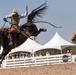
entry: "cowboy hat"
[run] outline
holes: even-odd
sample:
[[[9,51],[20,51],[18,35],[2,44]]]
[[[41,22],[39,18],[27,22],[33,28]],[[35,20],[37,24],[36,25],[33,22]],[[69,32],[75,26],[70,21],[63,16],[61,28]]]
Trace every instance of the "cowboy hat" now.
[[[11,14],[14,15],[18,13],[19,12],[15,9],[13,9]]]

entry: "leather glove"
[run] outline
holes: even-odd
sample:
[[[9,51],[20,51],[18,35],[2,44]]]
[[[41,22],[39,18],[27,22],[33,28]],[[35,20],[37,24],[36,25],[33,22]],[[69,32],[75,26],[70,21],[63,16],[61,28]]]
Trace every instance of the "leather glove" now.
[[[7,19],[5,18],[2,19],[6,22],[7,22]]]

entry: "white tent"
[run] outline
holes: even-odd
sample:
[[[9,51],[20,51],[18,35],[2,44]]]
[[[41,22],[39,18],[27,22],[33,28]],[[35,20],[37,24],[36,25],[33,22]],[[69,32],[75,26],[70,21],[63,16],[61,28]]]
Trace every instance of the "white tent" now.
[[[47,49],[56,49],[61,50],[66,47],[72,46],[76,46],[76,44],[74,44],[70,42],[69,42],[64,39],[56,32],[53,38],[48,42],[44,45],[43,46],[39,44],[35,41],[28,38],[23,44],[16,48],[11,50],[9,53],[9,54],[12,53],[21,51],[33,53],[40,50]]]
[[[23,44],[11,50],[8,55],[11,53],[19,52],[23,51],[24,52],[28,52],[33,53],[35,49],[37,49],[43,46],[39,44],[35,41],[28,38]]]
[[[57,49],[61,50],[66,47],[71,46],[76,46],[76,44],[74,44],[70,42],[69,42],[64,39],[56,32],[53,38],[48,42],[44,45],[43,45],[41,49],[38,50],[45,49]],[[37,49],[36,51],[38,51]]]

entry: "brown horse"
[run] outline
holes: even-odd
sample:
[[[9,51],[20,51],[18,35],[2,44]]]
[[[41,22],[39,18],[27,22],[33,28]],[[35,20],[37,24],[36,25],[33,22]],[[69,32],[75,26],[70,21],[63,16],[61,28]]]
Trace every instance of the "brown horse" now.
[[[29,26],[26,25],[28,24],[25,24],[21,26],[20,29],[19,28],[17,33],[14,33],[14,38],[15,36],[14,40],[14,44],[12,46],[8,45],[9,41],[8,34],[7,32],[1,30],[0,33],[0,47],[2,44],[3,48],[3,51],[1,55],[1,63],[4,58],[9,52],[10,51],[12,51],[10,50],[20,45],[25,41],[26,41],[27,38],[30,38],[31,40],[30,36],[35,36],[36,37],[39,33],[43,31],[43,32],[47,30],[43,28],[41,30],[41,28],[38,30],[35,24],[33,24]],[[30,34],[25,34],[28,33]]]
[[[30,36],[35,36],[36,38],[38,34],[43,31],[47,31],[45,30],[47,29],[41,28],[38,30],[36,25],[34,23],[42,22],[43,21],[39,21],[35,20],[38,18],[36,17],[42,17],[42,13],[43,15],[44,13],[47,8],[46,3],[45,3],[41,5],[32,11],[27,17],[27,23],[26,23],[19,27],[21,28],[17,29],[16,28],[16,33],[14,33],[14,44],[12,46],[8,45],[9,41],[8,34],[9,36],[8,32],[4,31],[3,32],[1,28],[0,35],[0,47],[2,44],[3,48],[3,51],[1,55],[1,64],[2,62],[2,61],[9,52],[10,51],[14,48],[20,45],[25,41],[26,41],[27,38],[30,38]],[[53,25],[50,23],[49,22],[50,25],[56,28],[60,28]],[[46,23],[48,22],[43,22]]]
[[[20,28],[20,33],[16,35],[16,41],[15,41],[17,45],[18,46],[22,44],[27,38],[30,38],[31,40],[30,36],[34,36],[37,37],[39,33],[40,35],[40,32],[44,32],[48,30],[44,28],[40,28],[39,31],[37,27],[34,23],[28,23],[30,22],[23,24]],[[21,42],[20,43],[18,39],[20,39]],[[22,37],[21,38],[21,36],[22,36]]]

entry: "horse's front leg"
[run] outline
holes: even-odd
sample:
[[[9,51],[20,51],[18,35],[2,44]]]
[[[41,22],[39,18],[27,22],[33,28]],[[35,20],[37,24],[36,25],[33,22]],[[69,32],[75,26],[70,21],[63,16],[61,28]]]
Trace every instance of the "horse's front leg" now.
[[[42,32],[46,32],[48,30],[44,28],[40,28],[39,31]]]
[[[40,28],[39,30],[39,34],[41,32],[46,32],[48,30],[44,28]]]

